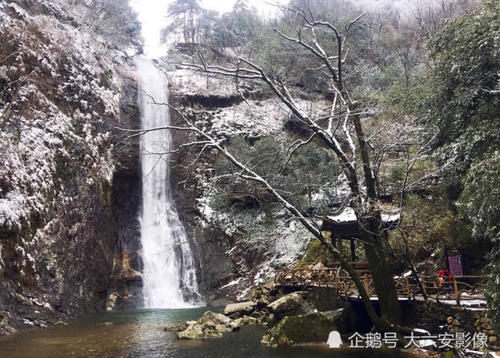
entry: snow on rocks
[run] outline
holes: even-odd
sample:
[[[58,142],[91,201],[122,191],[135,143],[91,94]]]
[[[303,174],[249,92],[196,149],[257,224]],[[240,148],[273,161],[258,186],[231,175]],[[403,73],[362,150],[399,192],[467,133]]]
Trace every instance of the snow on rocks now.
[[[96,44],[90,34],[83,33],[69,25],[57,22],[54,18],[42,15],[32,16],[17,4],[10,2],[9,7],[15,11],[16,19],[1,11],[1,19],[7,19],[0,28],[0,34],[7,31],[9,24],[24,34],[15,39],[21,48],[8,70],[3,73],[15,82],[20,70],[36,59],[38,67],[28,75],[33,77],[33,82],[24,76],[19,78],[21,84],[11,104],[9,123],[17,123],[18,128],[2,131],[0,138],[3,163],[1,173],[9,182],[9,193],[3,193],[0,206],[0,226],[5,227],[18,227],[31,210],[43,211],[47,202],[46,197],[55,185],[54,178],[60,161],[69,159],[68,147],[80,146],[91,154],[86,163],[106,180],[110,180],[113,167],[107,149],[109,136],[105,133],[95,133],[94,124],[101,122],[103,116],[117,120],[120,98],[118,90],[120,83],[113,71],[113,64],[98,54],[106,50]],[[72,113],[68,113],[64,102],[72,102],[78,108]],[[110,82],[107,86],[98,82],[107,73]],[[55,88],[55,94],[50,87],[52,83],[62,83]],[[89,99],[95,102],[89,106]]]
[[[195,199],[198,215],[193,226],[217,232],[217,242],[224,247],[226,255],[231,259],[236,275],[222,280],[218,292],[235,292],[237,300],[242,300],[251,293],[251,289],[258,284],[271,278],[276,268],[292,265],[301,258],[312,236],[303,226],[293,220],[290,215],[277,207],[270,213],[225,210],[217,207],[214,181],[215,163],[203,159],[203,164],[191,171],[196,195]],[[166,70],[169,80],[171,103],[198,127],[224,143],[238,137],[244,137],[250,140],[269,137],[285,143],[285,130],[292,117],[290,109],[272,95],[268,96],[261,89],[257,83],[246,83],[242,80],[237,88],[233,78],[227,77],[217,78],[187,69],[176,68],[166,65]],[[325,101],[316,99],[310,101],[302,99],[298,96],[295,104],[307,115],[321,116],[329,112],[330,108]],[[329,194],[332,188],[320,188],[311,196],[314,204],[320,206],[332,201]],[[342,177],[335,196],[343,198],[349,194],[349,189]]]
[[[228,96],[236,94],[234,81],[227,78],[220,78],[208,77],[202,73],[193,71],[189,69],[177,69],[168,72],[169,87],[175,96],[190,95],[196,94],[197,95],[209,95]]]
[[[215,111],[213,118],[212,132],[229,137],[239,135],[249,135],[254,137],[263,136],[267,136],[279,132],[283,126],[283,120],[288,112],[274,98],[262,101],[248,101],[220,110]]]
[[[77,11],[78,5],[70,6],[66,0],[37,0],[35,6],[23,7],[23,2],[0,2],[0,36],[9,46],[2,46],[0,76],[4,90],[0,96],[0,117],[2,125],[0,133],[0,233],[0,272],[4,269],[7,261],[13,277],[17,274],[22,278],[15,283],[20,287],[26,282],[33,286],[37,285],[42,271],[50,273],[53,286],[63,288],[62,282],[67,279],[58,270],[60,263],[56,256],[62,250],[59,239],[66,234],[67,243],[75,241],[76,234],[85,230],[86,213],[81,213],[89,202],[98,207],[107,200],[101,193],[109,186],[115,169],[108,124],[119,122],[122,81],[116,71],[124,60],[105,43],[79,27],[77,13],[68,13],[68,8]]]

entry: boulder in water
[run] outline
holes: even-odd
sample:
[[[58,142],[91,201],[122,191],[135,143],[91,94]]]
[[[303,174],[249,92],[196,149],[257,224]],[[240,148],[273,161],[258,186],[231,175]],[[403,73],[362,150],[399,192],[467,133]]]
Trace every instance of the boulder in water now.
[[[188,326],[188,323],[184,322],[179,322],[181,323],[173,323],[164,328],[165,331],[169,331],[180,332],[186,330]],[[193,322],[193,324],[195,323],[197,322]]]
[[[119,296],[117,293],[114,292],[108,296],[106,307],[106,311],[113,311],[115,308],[117,300]]]
[[[240,318],[239,318],[234,321],[235,324],[238,328],[245,325],[257,325],[259,324],[259,320],[258,319],[253,317],[244,316]]]
[[[252,301],[246,301],[248,302],[244,302],[229,304],[225,307],[224,312],[225,315],[231,315],[236,314],[240,315],[249,314],[253,311],[256,305],[256,303]]]
[[[268,309],[269,307],[273,313],[279,316],[290,315],[306,314],[314,312],[314,307],[305,300],[303,296],[304,292],[295,292],[284,296],[274,301],[268,305]]]
[[[287,346],[304,343],[322,343],[326,342],[331,331],[336,329],[335,321],[330,315],[317,312],[304,315],[290,316],[284,317],[277,325],[266,332],[261,342],[266,345],[274,347],[283,346]]]
[[[206,311],[198,321],[190,321],[186,322],[187,328],[181,331],[177,335],[179,339],[202,339],[222,337],[223,333],[230,332],[239,328],[239,326],[230,318],[222,314]]]

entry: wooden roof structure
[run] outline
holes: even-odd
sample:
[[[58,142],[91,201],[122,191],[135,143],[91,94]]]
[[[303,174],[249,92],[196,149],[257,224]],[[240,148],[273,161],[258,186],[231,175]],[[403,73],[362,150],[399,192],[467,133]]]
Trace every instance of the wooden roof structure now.
[[[330,231],[335,238],[345,239],[358,238],[360,234],[359,231],[359,227],[355,213],[351,207],[347,207],[338,214],[324,217],[320,229],[323,231]],[[397,211],[383,211],[381,215],[384,223],[384,229],[389,230],[395,229],[399,223],[400,219],[400,213]]]

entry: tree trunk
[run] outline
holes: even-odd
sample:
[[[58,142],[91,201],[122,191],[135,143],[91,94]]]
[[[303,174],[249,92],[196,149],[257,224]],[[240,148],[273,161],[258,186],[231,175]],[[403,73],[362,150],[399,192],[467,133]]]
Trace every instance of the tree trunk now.
[[[391,322],[398,324],[401,322],[401,310],[394,281],[392,276],[392,272],[388,263],[386,255],[379,247],[368,244],[365,244],[365,251],[369,263],[374,285],[378,298],[381,312],[381,316]]]
[[[350,245],[351,257],[351,261],[354,262],[356,261],[356,252],[355,243],[354,239],[350,239]]]
[[[376,213],[369,216],[360,226],[360,235],[364,245],[366,255],[372,276],[375,290],[377,294],[382,318],[396,324],[401,323],[401,310],[394,279],[386,249],[387,241],[383,234],[379,236],[373,233],[379,232],[380,228],[379,224],[381,221],[380,214]]]
[[[368,144],[366,140],[360,116],[356,114],[353,118],[355,130],[359,145],[360,153],[368,200],[368,205],[372,205],[372,209],[367,212],[357,217],[361,239],[364,243],[365,250],[379,302],[382,318],[397,324],[401,323],[401,310],[389,259],[388,251],[385,245],[388,245],[386,237],[387,233],[382,230],[384,226],[379,210],[373,207],[377,200],[376,184],[371,167]],[[360,209],[367,205],[361,203]],[[357,110],[359,106],[355,105],[353,109]]]
[[[337,240],[337,248],[339,251],[339,252],[343,254],[344,252],[343,247],[343,243],[342,238],[339,237]]]

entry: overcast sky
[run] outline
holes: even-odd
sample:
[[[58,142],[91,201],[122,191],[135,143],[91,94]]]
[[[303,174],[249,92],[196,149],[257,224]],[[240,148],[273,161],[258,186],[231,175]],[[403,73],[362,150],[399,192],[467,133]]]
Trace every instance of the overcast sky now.
[[[230,11],[232,8],[235,0],[201,0],[202,7],[211,9],[216,10],[221,12]],[[271,4],[277,3],[284,3],[289,1],[281,0],[249,0],[248,3],[254,6],[258,9],[261,14],[265,14],[267,12],[274,10]]]

